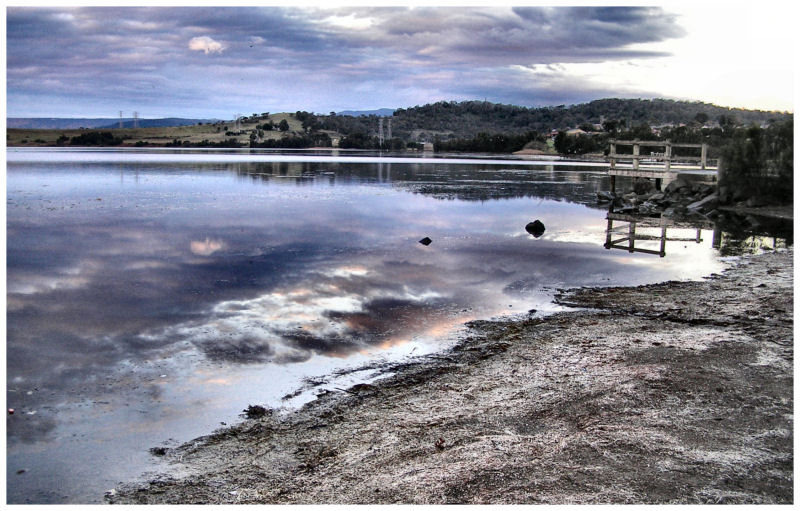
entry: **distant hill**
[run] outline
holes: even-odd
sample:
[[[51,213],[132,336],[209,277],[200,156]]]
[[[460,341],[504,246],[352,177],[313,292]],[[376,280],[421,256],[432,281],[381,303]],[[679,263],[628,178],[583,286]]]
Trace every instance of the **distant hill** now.
[[[629,127],[645,124],[651,126],[688,124],[694,122],[700,113],[711,123],[717,122],[724,116],[743,124],[757,123],[762,124],[774,120],[784,120],[793,115],[788,113],[726,108],[707,103],[658,99],[602,99],[583,104],[564,106],[530,108],[477,101],[459,102],[441,102],[404,109],[398,109],[394,112],[393,123],[395,133],[410,132],[414,130],[447,131],[458,137],[471,137],[481,132],[492,133],[523,133],[527,131],[547,132],[553,129],[564,130],[586,124],[599,124],[604,121],[621,120]]]
[[[88,128],[97,129],[101,128],[108,129],[119,127],[120,118],[7,118],[7,128],[18,129],[71,129]],[[218,121],[214,119],[163,118],[159,119],[138,119],[138,127],[168,127],[194,125],[200,122],[211,123]],[[123,128],[133,128],[134,118],[123,118]]]
[[[395,110],[391,108],[380,108],[382,109],[360,111],[348,110],[342,111],[337,113],[337,115],[358,117],[367,116],[374,115],[372,116],[385,117],[392,116]]]
[[[444,138],[471,138],[481,133],[525,134],[530,131],[547,134],[552,130],[565,130],[587,124],[598,125],[606,121],[621,121],[628,127],[691,124],[703,119],[701,123],[714,125],[722,120],[736,124],[765,124],[772,120],[779,121],[792,117],[791,113],[727,108],[707,103],[661,99],[602,99],[583,104],[540,107],[533,108],[480,101],[448,102],[444,101],[426,105],[395,109],[391,117],[392,136],[405,140],[432,141],[437,136]],[[321,128],[346,135],[360,133],[373,136],[377,135],[379,115],[364,111],[355,116],[342,112],[334,116],[322,115],[314,117]]]

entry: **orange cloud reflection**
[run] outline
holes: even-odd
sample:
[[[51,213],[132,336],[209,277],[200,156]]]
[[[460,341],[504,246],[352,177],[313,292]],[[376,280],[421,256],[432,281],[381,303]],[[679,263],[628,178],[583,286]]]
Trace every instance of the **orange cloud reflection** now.
[[[190,244],[190,249],[193,254],[197,255],[206,256],[210,255],[219,250],[223,248],[224,244],[220,241],[207,238],[203,241],[192,241]]]

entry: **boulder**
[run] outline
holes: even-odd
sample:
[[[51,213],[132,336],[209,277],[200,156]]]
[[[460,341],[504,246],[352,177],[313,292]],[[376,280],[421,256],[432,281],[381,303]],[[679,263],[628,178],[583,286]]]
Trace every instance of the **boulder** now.
[[[711,194],[702,199],[692,203],[687,206],[687,209],[691,211],[709,211],[715,208],[718,204],[718,198],[716,194]]]
[[[677,178],[669,183],[664,189],[664,192],[667,194],[677,193],[680,189],[687,189],[690,185],[682,178]]]
[[[426,237],[418,241],[420,243],[426,246],[430,245],[432,242],[432,240],[428,237]]]
[[[623,196],[623,200],[628,203],[630,203],[634,205],[638,204],[639,200],[639,196],[634,192],[629,192],[631,193],[628,193]]]
[[[541,236],[545,231],[545,226],[539,219],[529,223],[525,226],[525,230],[530,234],[537,238]]]
[[[646,215],[651,215],[657,213],[659,209],[657,205],[651,202],[647,201],[640,205],[639,204],[638,210],[639,214]]]
[[[615,193],[603,191],[599,191],[598,193],[597,191],[597,199],[598,203],[604,203],[613,202],[616,197]]]

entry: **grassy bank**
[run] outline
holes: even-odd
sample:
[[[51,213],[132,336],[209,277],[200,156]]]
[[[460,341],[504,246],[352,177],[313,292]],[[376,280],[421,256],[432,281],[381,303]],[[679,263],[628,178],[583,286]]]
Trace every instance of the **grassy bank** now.
[[[152,146],[166,146],[175,142],[197,144],[207,141],[216,144],[232,139],[243,146],[249,145],[251,132],[268,121],[277,126],[284,120],[288,123],[288,130],[282,132],[278,129],[262,130],[263,136],[260,140],[277,140],[283,136],[303,133],[302,123],[289,113],[279,113],[256,119],[247,118],[239,123],[238,127],[231,121],[222,123],[169,127],[96,129],[46,130],[30,129],[7,129],[7,145],[11,147],[70,146],[68,139],[92,132],[110,132],[114,137],[122,139],[121,146],[133,146],[145,144]],[[64,141],[59,144],[59,137]],[[333,131],[331,135],[338,136]]]

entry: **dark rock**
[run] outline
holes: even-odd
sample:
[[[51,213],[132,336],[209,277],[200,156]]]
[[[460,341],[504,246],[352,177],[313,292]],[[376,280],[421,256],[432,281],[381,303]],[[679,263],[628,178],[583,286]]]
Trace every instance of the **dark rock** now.
[[[654,189],[653,183],[650,179],[644,178],[637,178],[633,184],[633,188],[634,192],[638,195],[643,195],[651,193]]]
[[[163,456],[167,454],[168,448],[166,447],[154,447],[150,449],[149,450],[150,453],[156,456]]]
[[[538,219],[532,222],[531,222],[526,225],[525,230],[530,234],[537,238],[541,236],[545,231],[545,225]]]
[[[651,202],[647,201],[640,205],[639,204],[638,210],[639,214],[646,215],[650,215],[656,213],[659,209],[657,205]]]
[[[631,193],[628,193],[623,196],[623,200],[634,205],[638,204],[639,200],[639,199],[638,195],[634,192],[629,192]]]
[[[420,243],[426,246],[430,245],[432,242],[432,240],[428,237],[426,237],[418,241]]]
[[[597,192],[597,199],[598,203],[604,203],[611,202],[615,200],[616,196],[614,193],[604,191],[601,191]]]
[[[244,411],[244,415],[249,419],[253,419],[263,417],[270,413],[270,410],[262,406],[258,405],[249,405]]]
[[[688,204],[688,209],[694,211],[709,211],[713,209],[717,206],[718,202],[716,194],[711,194],[689,205]]]
[[[706,184],[701,184],[700,187],[699,192],[704,196],[709,194],[713,192],[714,191],[714,187],[710,185]]]

